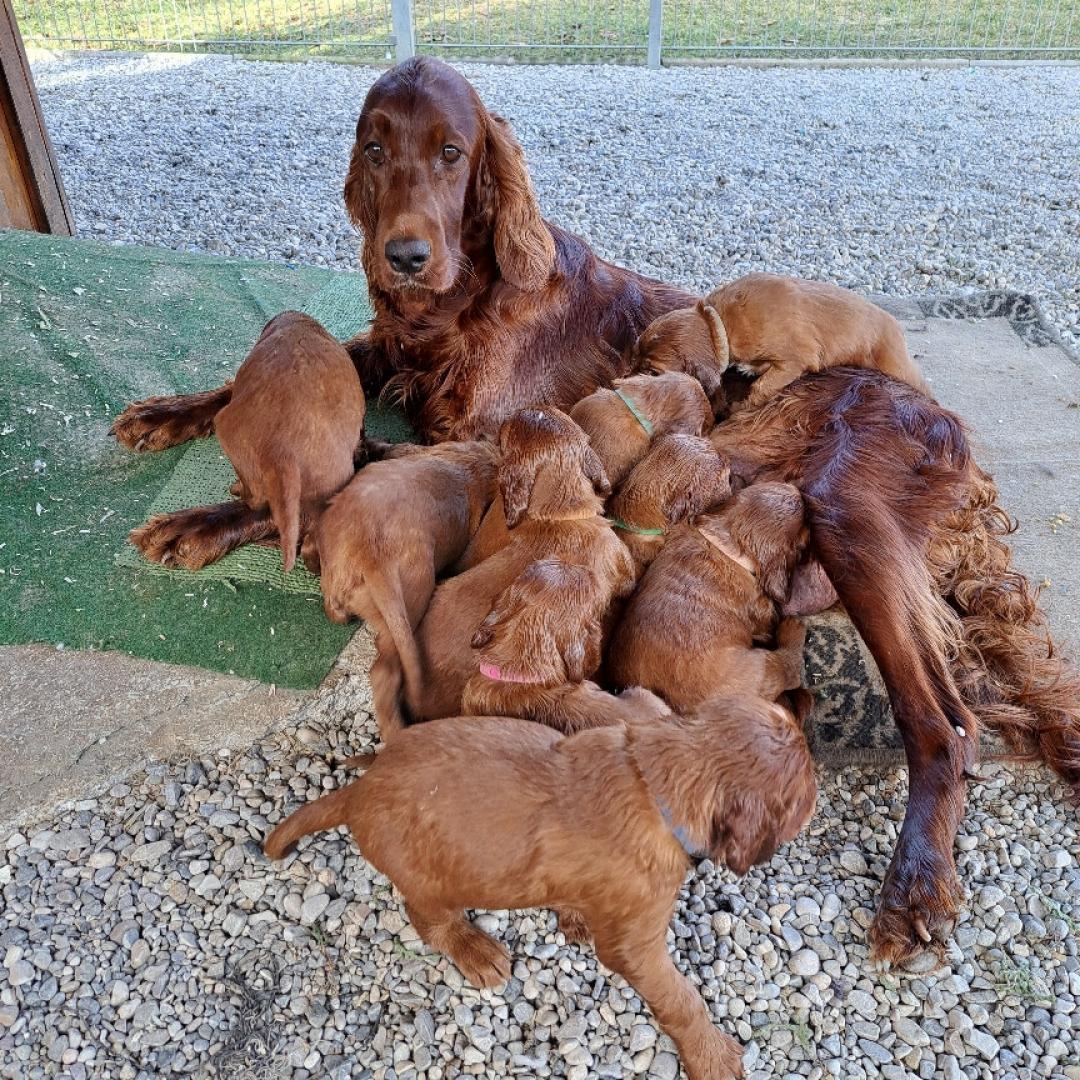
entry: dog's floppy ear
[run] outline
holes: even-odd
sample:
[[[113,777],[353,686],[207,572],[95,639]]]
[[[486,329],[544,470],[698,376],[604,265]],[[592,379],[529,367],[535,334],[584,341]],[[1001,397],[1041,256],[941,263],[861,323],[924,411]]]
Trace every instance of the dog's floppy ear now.
[[[729,366],[730,358],[730,352],[728,336],[723,321],[716,309],[704,300],[700,300],[697,305],[698,312],[704,321],[708,330],[717,371],[720,375]]]
[[[729,504],[735,511],[725,520],[739,547],[756,562],[758,580],[764,593],[776,603],[783,604],[788,600],[795,567],[807,542],[804,505],[801,493],[793,485],[778,483],[751,484],[741,492],[737,503]]]
[[[582,456],[582,468],[597,494],[605,497],[611,494],[611,484],[601,461],[599,457],[591,446],[585,446]]]
[[[373,240],[377,225],[377,212],[374,203],[374,194],[365,165],[365,160],[362,148],[358,140],[353,147],[344,186],[344,202],[350,220],[364,234],[365,240]]]
[[[517,526],[527,510],[535,482],[539,464],[534,458],[522,458],[515,455],[510,461],[505,456],[499,471],[499,485],[507,528],[511,530]]]
[[[754,866],[771,858],[779,846],[780,836],[769,810],[761,796],[752,792],[731,792],[721,798],[713,813],[712,834],[709,850],[712,861],[718,863],[722,862],[738,876],[743,876]]]
[[[505,120],[489,114],[486,121],[485,141],[477,188],[493,203],[488,208],[493,220],[495,256],[501,273],[506,281],[522,290],[536,291],[544,287],[555,271],[555,249],[552,237],[540,213],[521,148]]]
[[[701,479],[694,477],[692,482],[673,491],[663,504],[662,511],[666,519],[673,524],[695,517],[716,507],[731,496],[730,468],[725,461],[721,468],[711,472]]]

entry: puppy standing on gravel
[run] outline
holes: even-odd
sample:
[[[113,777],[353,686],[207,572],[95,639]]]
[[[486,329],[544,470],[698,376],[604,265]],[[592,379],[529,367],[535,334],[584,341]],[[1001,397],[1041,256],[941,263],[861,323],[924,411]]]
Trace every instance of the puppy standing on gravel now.
[[[719,288],[695,306],[670,312],[650,323],[635,345],[635,366],[639,371],[686,371],[710,385],[719,380],[730,363],[750,375],[758,376],[741,407],[757,407],[804,373],[839,366],[875,368],[928,394],[926,383],[909,354],[901,326],[890,314],[854,293],[831,284],[756,272]]]
[[[348,483],[364,456],[365,399],[357,372],[346,350],[314,318],[291,310],[272,318],[236,374],[229,402],[214,416],[213,429],[238,478],[231,491],[240,501],[156,516],[132,533],[129,539],[151,560],[197,570],[245,543],[280,538],[284,571],[292,570],[303,530],[314,522],[328,498]]]
[[[452,959],[469,982],[478,987],[495,987],[511,975],[507,949],[465,919],[464,909],[556,908],[564,932],[593,937],[599,960],[630,982],[676,1045],[690,1080],[731,1080],[742,1075],[740,1044],[714,1027],[701,996],[673,964],[664,939],[691,856],[703,855],[742,874],[796,835],[811,816],[816,796],[813,766],[800,725],[788,710],[756,699],[713,700],[692,719],[650,720],[594,729],[566,737],[545,726],[514,718],[455,717],[418,725],[397,734],[360,779],[299,809],[275,829],[264,845],[268,857],[279,858],[300,838],[314,831],[347,824],[363,856],[399,888],[410,920],[423,940]]]
[[[793,618],[780,623],[777,650],[754,646],[771,638],[777,623],[777,605],[788,599],[793,571],[807,541],[802,495],[790,484],[763,483],[744,488],[719,510],[678,526],[645,575],[625,611],[607,651],[606,674],[616,686],[642,686],[663,697],[676,712],[689,713],[716,694],[745,693],[770,701],[801,685],[805,627]]]
[[[603,469],[585,434],[566,414],[554,409],[518,411],[502,424],[499,434],[499,488],[511,541],[496,554],[439,586],[417,633],[423,667],[423,687],[418,695],[409,687],[408,709],[415,719],[430,719],[460,714],[463,686],[478,669],[478,658],[469,644],[502,592],[538,559],[551,558],[588,570],[596,594],[587,600],[589,611],[606,611],[613,600],[629,594],[634,582],[631,558],[603,515],[602,498],[611,490]]]
[[[384,741],[402,725],[401,704],[402,678],[417,693],[423,680],[414,631],[422,619],[435,590],[437,576],[461,556],[495,493],[497,452],[490,442],[445,443],[429,448],[391,447],[383,459],[367,465],[331,502],[304,544],[303,556],[311,571],[319,572],[327,617],[339,623],[359,615],[376,630],[377,655],[370,672],[376,718]]]

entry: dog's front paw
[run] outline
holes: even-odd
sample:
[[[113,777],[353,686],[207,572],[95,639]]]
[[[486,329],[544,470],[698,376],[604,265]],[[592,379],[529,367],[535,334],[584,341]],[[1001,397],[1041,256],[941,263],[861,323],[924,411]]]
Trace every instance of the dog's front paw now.
[[[205,507],[198,507],[172,513],[157,515],[129,534],[129,540],[147,559],[165,566],[195,571],[218,560],[243,541],[237,534],[236,525],[254,513],[241,502]]]
[[[456,935],[449,956],[468,982],[477,988],[495,988],[505,983],[511,975],[511,960],[508,950],[501,944],[466,921]]]
[[[742,1061],[744,1052],[741,1044],[723,1032],[713,1029],[713,1033],[706,1038],[679,1046],[681,1059],[689,1080],[738,1080],[744,1076]]]

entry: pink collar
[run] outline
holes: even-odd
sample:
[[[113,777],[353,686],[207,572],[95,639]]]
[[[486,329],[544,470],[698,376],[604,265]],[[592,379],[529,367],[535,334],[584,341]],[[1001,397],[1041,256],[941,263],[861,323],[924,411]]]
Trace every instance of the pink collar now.
[[[480,662],[479,669],[480,674],[491,680],[496,681],[523,684],[532,684],[534,681],[519,675],[504,672],[498,666],[488,663]]]

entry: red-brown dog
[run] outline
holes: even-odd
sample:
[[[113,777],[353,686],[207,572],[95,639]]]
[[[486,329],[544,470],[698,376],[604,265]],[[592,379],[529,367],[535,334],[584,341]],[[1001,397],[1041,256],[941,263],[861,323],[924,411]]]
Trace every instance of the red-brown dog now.
[[[731,493],[729,465],[707,439],[680,434],[658,438],[619,489],[608,501],[608,515],[617,533],[626,545],[634,561],[635,574],[638,579],[662,547],[672,526],[722,503]]]
[[[377,656],[370,672],[376,717],[383,740],[402,725],[401,704],[402,678],[418,691],[422,681],[421,665],[413,632],[423,617],[435,590],[437,577],[461,556],[493,496],[496,482],[496,450],[490,442],[446,443],[430,448],[392,447],[385,458],[367,465],[330,503],[304,545],[304,558],[313,572],[320,572],[325,611],[334,622],[347,622],[351,616],[361,616],[377,633]]]
[[[797,619],[780,624],[777,651],[754,646],[771,639],[777,623],[777,605],[788,597],[792,573],[807,539],[802,496],[789,484],[769,483],[745,487],[719,510],[676,527],[662,551],[651,564],[626,609],[608,648],[605,671],[616,686],[641,686],[661,695],[676,712],[687,713],[720,694],[746,694],[773,701],[783,692],[801,686],[805,629]]]
[[[244,543],[280,537],[285,572],[292,569],[303,530],[313,523],[328,498],[348,483],[363,455],[365,400],[360,381],[347,351],[317,321],[301,313],[288,310],[271,320],[236,374],[229,402],[214,417],[213,428],[239,479],[231,491],[242,501],[159,515],[131,533],[130,540],[151,560],[197,570]]]
[[[417,725],[395,735],[362,778],[299,809],[272,832],[265,845],[267,856],[279,858],[306,833],[347,824],[364,858],[392,880],[421,939],[450,958],[473,986],[494,987],[510,977],[510,958],[505,948],[466,920],[463,909],[556,908],[566,933],[574,926],[593,936],[599,960],[631,983],[676,1045],[690,1080],[729,1080],[742,1075],[740,1045],[714,1027],[700,995],[673,964],[664,939],[692,855],[702,854],[741,875],[796,835],[811,815],[816,795],[813,765],[799,722],[785,708],[752,698],[714,700],[692,719],[600,727],[565,738],[549,727],[513,718],[458,717]]]
[[[630,687],[616,698],[585,677],[599,668],[607,603],[590,569],[548,558],[533,563],[501,594],[471,640],[479,662],[478,671],[466,682],[462,697],[462,711],[470,715],[513,716],[543,723],[568,735],[592,727],[667,716],[671,710],[650,692]]]
[[[615,380],[611,388],[601,388],[580,401],[570,410],[570,416],[585,432],[602,463],[612,487],[617,489],[632,469],[647,453],[653,439],[670,434],[706,435],[712,427],[713,413],[701,387],[695,380],[678,372],[670,372],[656,377],[640,376]]]
[[[717,386],[730,362],[747,374],[758,376],[745,400],[733,408],[757,407],[803,373],[839,366],[872,367],[928,393],[925,381],[909,354],[901,327],[892,316],[860,296],[831,284],[756,272],[716,290],[695,306],[661,315],[643,332],[635,348],[635,366],[646,371],[684,371],[697,377],[706,387]]]
[[[501,593],[538,559],[551,558],[589,570],[597,595],[589,600],[588,611],[605,610],[614,599],[627,595],[633,586],[633,565],[626,549],[602,515],[602,497],[611,491],[604,471],[584,432],[564,413],[554,409],[522,410],[503,423],[499,435],[500,452],[499,487],[511,542],[495,555],[439,586],[417,633],[424,673],[423,691],[416,695],[409,686],[408,710],[416,720],[458,715],[465,683],[478,669],[478,658],[469,643]]]

